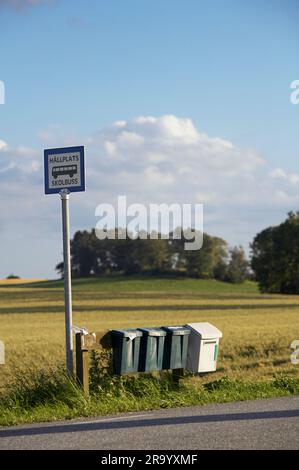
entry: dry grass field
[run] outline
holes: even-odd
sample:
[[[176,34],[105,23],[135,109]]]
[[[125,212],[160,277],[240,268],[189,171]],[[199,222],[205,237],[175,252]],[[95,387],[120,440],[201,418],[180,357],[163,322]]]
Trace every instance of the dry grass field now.
[[[35,278],[26,279],[24,278],[19,278],[17,279],[0,279],[0,286],[11,286],[27,284],[31,284],[35,282],[47,281],[45,279]]]
[[[299,366],[292,365],[290,361],[290,342],[299,338],[299,296],[261,295],[253,282],[235,286],[214,281],[182,279],[124,278],[110,278],[75,280],[73,291],[73,315],[74,325],[84,326],[90,331],[117,328],[184,324],[188,322],[208,321],[216,325],[223,333],[220,349],[217,373],[207,375],[200,380],[208,381],[224,375],[234,379],[250,379],[257,380],[271,378],[277,373],[282,373],[299,378]],[[4,341],[6,350],[6,364],[0,366],[0,390],[5,390],[7,384],[14,379],[16,369],[39,368],[64,362],[64,326],[63,285],[58,281],[12,285],[4,284],[0,286],[0,340]]]

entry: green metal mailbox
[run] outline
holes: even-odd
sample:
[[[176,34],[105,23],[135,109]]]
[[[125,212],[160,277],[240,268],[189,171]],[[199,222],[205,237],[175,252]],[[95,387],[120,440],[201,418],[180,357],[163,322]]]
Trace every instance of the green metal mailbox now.
[[[190,329],[182,326],[171,326],[167,327],[162,327],[166,334],[165,344],[164,348],[163,365],[163,369],[180,369],[186,367],[187,359],[188,342],[190,333]]]
[[[166,331],[160,328],[139,328],[140,332],[142,332],[139,368],[140,372],[148,371],[161,370],[162,369],[164,345],[166,333]]]
[[[111,334],[112,338],[113,358],[113,365],[114,373],[119,375],[131,373],[138,372],[139,359],[140,347],[140,340],[142,336],[142,332],[136,329],[128,329],[124,330],[112,330]]]

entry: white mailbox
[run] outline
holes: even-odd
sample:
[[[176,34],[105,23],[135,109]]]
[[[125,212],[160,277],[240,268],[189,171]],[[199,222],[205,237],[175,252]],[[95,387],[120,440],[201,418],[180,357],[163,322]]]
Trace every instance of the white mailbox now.
[[[185,326],[191,330],[189,338],[187,358],[187,369],[193,372],[208,372],[216,370],[217,359],[219,346],[219,340],[222,336],[222,332],[208,322],[203,322],[199,323],[190,323]]]

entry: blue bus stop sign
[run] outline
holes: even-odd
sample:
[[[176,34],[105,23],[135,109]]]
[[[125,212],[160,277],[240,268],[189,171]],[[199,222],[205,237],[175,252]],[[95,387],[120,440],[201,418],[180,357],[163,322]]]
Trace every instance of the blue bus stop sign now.
[[[71,274],[70,228],[69,217],[69,206],[70,192],[74,192],[85,191],[85,177],[84,146],[78,146],[72,147],[49,149],[44,150],[44,168],[45,194],[51,194],[60,193],[62,205],[62,219],[64,267],[64,283],[65,305],[65,322],[66,344],[66,363],[68,374],[73,375],[73,339],[72,316],[72,297]]]
[[[49,194],[60,193],[61,190],[67,190],[71,192],[76,192],[85,191],[85,174],[84,151],[84,146],[77,146],[75,147],[69,147],[44,150],[44,168],[45,190],[45,194]]]

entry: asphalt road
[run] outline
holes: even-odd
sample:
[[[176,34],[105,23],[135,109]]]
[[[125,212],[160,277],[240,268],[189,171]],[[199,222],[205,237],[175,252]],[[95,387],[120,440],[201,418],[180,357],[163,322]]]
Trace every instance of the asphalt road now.
[[[145,449],[160,450],[239,449],[299,449],[299,397],[282,398],[220,404],[134,413],[121,414],[108,417],[82,420],[75,420],[4,428],[0,428],[0,449],[63,449],[130,450]]]

